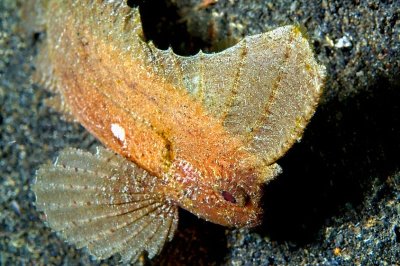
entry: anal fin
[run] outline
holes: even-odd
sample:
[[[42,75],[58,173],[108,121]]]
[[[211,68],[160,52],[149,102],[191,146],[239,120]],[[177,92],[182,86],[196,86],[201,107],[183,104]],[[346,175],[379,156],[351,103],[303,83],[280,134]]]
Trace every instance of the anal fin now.
[[[45,99],[44,103],[49,107],[54,110],[61,114],[61,118],[66,121],[69,122],[77,122],[76,118],[73,115],[70,109],[61,96],[62,95],[57,94],[49,98]]]
[[[50,56],[48,52],[47,44],[42,44],[39,50],[40,50],[35,60],[36,69],[32,75],[32,82],[38,84],[46,90],[52,93],[55,96],[45,99],[44,103],[49,107],[54,110],[60,113],[62,119],[68,122],[76,122],[76,120],[72,113],[70,109],[63,98],[60,88],[56,73],[54,71]]]
[[[33,83],[36,83],[40,85],[49,92],[56,93],[58,88],[58,84],[57,75],[55,75],[53,66],[51,60],[51,58],[48,52],[49,50],[46,43],[42,43],[39,48],[38,56],[37,54],[34,64],[36,68],[31,77]]]
[[[123,262],[136,261],[143,252],[146,250],[150,259],[159,253],[166,242],[172,239],[178,220],[178,210],[177,206],[165,199],[163,195],[156,194],[152,186],[157,178],[152,176],[132,163],[106,149],[99,148],[97,153],[93,154],[75,149],[67,149],[62,151],[53,165],[44,165],[37,172],[36,181],[32,188],[36,195],[36,205],[38,209],[46,214],[49,226],[54,230],[59,231],[64,238],[80,247],[87,247],[90,253],[100,259],[105,259],[116,253],[121,254]]]

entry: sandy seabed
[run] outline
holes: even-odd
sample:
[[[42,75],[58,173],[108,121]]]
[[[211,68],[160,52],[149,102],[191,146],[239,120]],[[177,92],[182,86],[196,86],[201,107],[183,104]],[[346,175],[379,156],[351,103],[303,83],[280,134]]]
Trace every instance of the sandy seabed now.
[[[295,145],[279,162],[285,172],[266,187],[264,201],[265,221],[261,227],[253,230],[232,230],[205,222],[182,210],[177,235],[153,261],[142,260],[138,264],[161,265],[317,265],[394,265],[400,261],[400,119],[400,3],[396,1],[353,1],[347,4],[337,1],[286,1],[272,1],[220,1],[216,4],[205,8],[196,7],[195,1],[175,1],[176,5],[154,1],[141,7],[148,36],[161,44],[170,43],[176,51],[190,54],[192,49],[216,50],[229,37],[231,41],[247,34],[254,34],[282,25],[295,23],[305,27],[320,62],[326,65],[328,75],[323,99],[301,142]],[[43,31],[26,31],[22,25],[19,11],[22,5],[19,1],[0,0],[0,265],[61,265],[100,265],[83,250],[78,250],[63,241],[42,222],[42,214],[35,211],[33,194],[29,188],[39,164],[51,161],[63,147],[77,147],[93,151],[98,142],[78,125],[61,121],[59,115],[45,106],[42,101],[51,94],[32,82],[30,77],[34,69],[33,60],[43,36]],[[116,255],[102,264],[117,264],[119,259]],[[165,5],[164,13],[156,13],[154,6]],[[169,23],[161,23],[165,17]],[[183,28],[186,34],[178,34]]]

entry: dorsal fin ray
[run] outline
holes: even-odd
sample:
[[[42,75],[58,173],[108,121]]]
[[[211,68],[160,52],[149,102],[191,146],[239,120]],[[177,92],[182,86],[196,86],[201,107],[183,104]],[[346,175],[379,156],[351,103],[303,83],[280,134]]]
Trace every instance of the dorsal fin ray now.
[[[299,140],[306,125],[313,114],[321,94],[325,71],[324,67],[317,63],[307,40],[297,26],[285,26],[269,32],[247,37],[234,46],[218,53],[210,54],[199,53],[190,57],[177,56],[171,49],[164,51],[158,49],[151,43],[144,42],[139,12],[137,8],[130,9],[123,1],[86,1],[74,1],[74,5],[85,5],[86,8],[73,8],[66,12],[76,12],[68,15],[74,17],[74,23],[78,23],[82,32],[89,31],[95,36],[105,41],[111,39],[110,44],[126,58],[130,57],[148,72],[149,77],[171,83],[176,89],[189,93],[196,101],[200,101],[208,114],[218,120],[229,133],[242,140],[244,149],[258,155],[268,165],[274,163],[295,141]],[[62,31],[54,26],[53,31]]]
[[[183,57],[167,51],[160,51],[151,44],[152,53],[156,55],[155,65],[162,61],[163,69],[156,73],[178,88],[183,88],[197,100],[202,101],[204,107],[210,115],[221,120],[227,131],[243,140],[246,150],[259,154],[266,164],[271,164],[286,152],[295,141],[299,140],[306,125],[313,114],[322,92],[322,86],[325,74],[325,68],[317,63],[308,42],[296,26],[285,26],[270,32],[247,37],[234,46],[218,53],[210,54],[199,53],[189,57]]]
[[[135,59],[140,58],[144,66],[148,68],[150,73],[171,84],[178,89],[186,91],[197,101],[201,101],[206,111],[212,116],[220,120],[228,132],[243,140],[246,150],[256,153],[262,158],[267,165],[272,164],[288,150],[294,142],[300,139],[304,129],[314,112],[322,92],[322,87],[325,76],[325,68],[317,63],[310,45],[297,26],[285,26],[269,32],[247,37],[235,45],[221,52],[207,54],[200,52],[193,56],[180,56],[173,53],[172,49],[162,50],[156,48],[152,42],[146,43],[142,39],[143,34],[142,29],[138,27],[135,33],[127,34],[126,39],[119,44],[126,47],[136,47],[132,51]],[[134,8],[132,21],[140,21],[140,16],[138,10]]]

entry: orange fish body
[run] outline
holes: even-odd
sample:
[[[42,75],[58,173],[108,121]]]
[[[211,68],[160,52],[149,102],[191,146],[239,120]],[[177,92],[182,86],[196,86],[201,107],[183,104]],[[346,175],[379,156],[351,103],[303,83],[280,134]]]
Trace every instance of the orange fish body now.
[[[316,63],[309,45],[297,28],[292,26],[283,27],[271,32],[246,38],[233,47],[216,54],[200,54],[190,57],[177,56],[170,50],[162,51],[143,41],[139,12],[126,6],[124,1],[49,1],[47,9],[55,11],[45,15],[47,39],[38,64],[52,76],[54,85],[66,112],[81,124],[108,148],[122,156],[142,170],[132,170],[136,174],[143,170],[155,178],[141,178],[142,191],[149,191],[172,206],[177,205],[205,219],[225,226],[250,227],[261,223],[260,199],[263,185],[277,175],[281,169],[275,162],[300,137],[306,124],[314,112],[321,90],[324,68]],[[81,155],[89,161],[91,155]]]

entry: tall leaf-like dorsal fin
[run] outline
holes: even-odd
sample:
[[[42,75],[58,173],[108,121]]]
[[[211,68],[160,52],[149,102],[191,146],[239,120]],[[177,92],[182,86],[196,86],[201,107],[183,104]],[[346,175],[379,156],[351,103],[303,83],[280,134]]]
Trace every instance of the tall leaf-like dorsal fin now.
[[[310,45],[297,26],[285,26],[266,33],[246,37],[236,45],[221,52],[208,54],[200,52],[196,55],[187,57],[174,54],[172,49],[160,50],[155,47],[152,42],[146,43],[143,39],[143,34],[138,8],[130,9],[122,1],[105,2],[101,5],[93,5],[96,14],[88,19],[81,14],[75,15],[82,18],[78,23],[93,25],[90,19],[100,19],[101,27],[94,27],[96,35],[112,39],[112,43],[149,70],[149,75],[154,75],[181,90],[187,91],[196,101],[200,101],[208,113],[221,121],[226,130],[242,140],[246,150],[256,153],[268,164],[272,163],[286,152],[295,141],[299,140],[306,125],[313,114],[321,93],[326,69],[317,63]]]
[[[200,52],[196,55],[188,57],[179,56],[173,53],[171,49],[164,51],[159,50],[150,43],[152,54],[155,59],[153,68],[156,74],[164,78],[178,88],[183,88],[197,100],[201,102],[210,115],[221,120],[227,131],[242,139],[246,145],[245,149],[260,154],[267,164],[272,163],[286,152],[293,143],[301,137],[304,128],[313,114],[322,90],[325,68],[317,63],[308,42],[302,35],[299,29],[294,26],[285,26],[266,33],[247,37],[234,46],[219,53],[207,54]]]
[[[138,8],[130,9],[124,1],[89,1],[72,1],[73,5],[82,5],[82,8],[63,8],[64,12],[71,12],[70,16],[75,24],[79,25],[79,30],[71,40],[85,44],[85,34],[107,43],[124,58],[132,58],[153,80],[159,79],[174,86],[178,90],[186,91],[195,100],[201,103],[208,114],[218,120],[229,133],[242,140],[244,149],[258,155],[268,165],[284,154],[289,147],[301,137],[304,128],[314,112],[321,93],[325,72],[324,67],[318,64],[307,40],[296,26],[286,26],[261,34],[247,37],[234,46],[221,52],[212,54],[199,53],[189,57],[178,56],[170,49],[164,51],[158,49],[150,42],[143,41],[143,34]],[[52,27],[49,36],[58,36],[64,29],[64,24]],[[48,10],[58,10],[57,6],[66,5],[59,1],[51,1],[54,6]],[[50,38],[50,47],[57,47],[58,38]],[[100,51],[90,51],[94,54],[101,54]],[[79,59],[70,64],[80,64]],[[60,54],[62,47],[55,51]],[[136,73],[125,73],[130,76]],[[99,49],[97,45],[92,49]],[[68,47],[64,47],[68,53]]]

